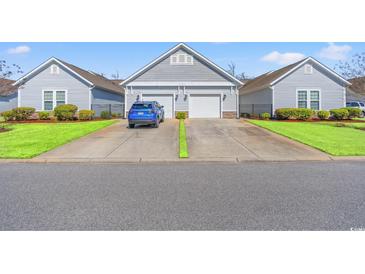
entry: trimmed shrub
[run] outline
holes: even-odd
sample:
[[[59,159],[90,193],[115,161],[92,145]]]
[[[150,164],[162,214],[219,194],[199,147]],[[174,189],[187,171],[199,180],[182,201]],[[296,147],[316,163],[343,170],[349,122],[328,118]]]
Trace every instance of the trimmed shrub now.
[[[304,108],[281,108],[275,110],[275,114],[277,119],[282,120],[295,119],[302,120],[306,120],[310,119],[314,115],[314,111],[310,109]]]
[[[14,114],[15,119],[19,121],[24,120],[26,120],[30,118],[35,112],[35,108],[29,107],[17,107],[12,110]]]
[[[95,115],[95,112],[92,110],[80,110],[79,113],[79,120],[92,120],[94,115]]]
[[[109,111],[103,111],[100,113],[100,117],[103,119],[110,119],[111,117],[111,113],[110,115]]]
[[[345,108],[341,108],[343,109],[334,109],[330,110],[330,113],[333,118],[337,120],[341,120],[348,119],[349,115],[349,113],[347,109]]]
[[[264,120],[268,120],[272,117],[271,116],[269,113],[265,112],[260,114],[260,118]]]
[[[186,113],[184,112],[177,112],[176,115],[176,119],[186,119]]]
[[[330,114],[330,112],[325,110],[321,110],[317,112],[317,115],[320,120],[325,120],[329,118]]]
[[[75,115],[77,111],[78,107],[76,105],[68,104],[63,104],[65,105],[60,105],[54,108],[54,114],[57,119],[62,121],[65,120],[73,120],[75,119]]]
[[[1,113],[1,115],[4,119],[5,121],[9,121],[14,120],[15,116],[14,111],[12,110],[8,110],[10,111],[5,111]]]
[[[38,116],[40,120],[48,120],[50,115],[50,113],[46,111],[40,111],[42,112],[38,112]]]
[[[343,108],[341,109],[346,109],[348,112],[349,113],[348,118],[352,119],[353,118],[360,118],[362,114],[362,112],[359,108],[345,107],[347,108]]]

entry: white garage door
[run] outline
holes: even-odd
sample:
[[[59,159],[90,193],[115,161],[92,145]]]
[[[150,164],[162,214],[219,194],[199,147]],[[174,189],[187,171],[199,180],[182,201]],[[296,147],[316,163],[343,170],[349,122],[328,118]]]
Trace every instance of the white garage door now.
[[[189,117],[192,118],[220,118],[220,96],[218,95],[190,95],[189,102]]]
[[[160,105],[164,106],[165,116],[165,118],[172,118],[173,116],[173,96],[171,95],[156,95],[144,94],[142,95],[143,101],[157,101]]]

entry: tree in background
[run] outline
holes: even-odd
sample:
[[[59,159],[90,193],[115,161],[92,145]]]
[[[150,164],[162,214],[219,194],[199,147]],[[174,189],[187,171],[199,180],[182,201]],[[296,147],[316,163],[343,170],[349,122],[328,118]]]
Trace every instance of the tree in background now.
[[[18,74],[22,74],[23,72],[20,66],[16,64],[8,65],[6,61],[4,60],[0,60],[0,79],[8,79]]]
[[[119,80],[120,78],[119,72],[117,69],[116,72],[117,73],[111,74],[111,79],[115,80]]]
[[[228,68],[227,72],[238,79],[242,81],[243,80],[247,80],[248,78],[245,72],[240,73],[236,74],[236,64],[233,62],[231,62],[228,64]]]

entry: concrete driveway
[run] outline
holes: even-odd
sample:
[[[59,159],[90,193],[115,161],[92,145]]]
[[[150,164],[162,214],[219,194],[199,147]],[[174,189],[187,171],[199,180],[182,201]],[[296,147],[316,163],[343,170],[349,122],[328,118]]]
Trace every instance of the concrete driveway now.
[[[161,123],[159,128],[153,128],[149,126],[139,126],[133,129],[129,129],[126,120],[122,120],[118,123],[91,134],[70,143],[38,156],[34,161],[41,161],[46,160],[50,162],[55,161],[83,161],[87,160],[94,161],[121,162],[158,161],[173,161],[178,159],[178,120],[165,120],[165,122]]]
[[[235,119],[191,119],[186,121],[190,159],[196,159],[216,161],[226,160],[237,161],[258,161],[262,160],[271,161],[315,160],[330,160],[328,155],[310,147],[273,133],[244,121]]]

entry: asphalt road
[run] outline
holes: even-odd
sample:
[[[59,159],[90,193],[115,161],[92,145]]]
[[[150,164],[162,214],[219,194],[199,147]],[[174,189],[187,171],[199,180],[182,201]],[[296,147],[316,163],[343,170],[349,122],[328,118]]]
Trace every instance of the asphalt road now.
[[[317,162],[259,163],[237,164],[0,164],[0,230],[340,230],[365,229],[365,162]]]

